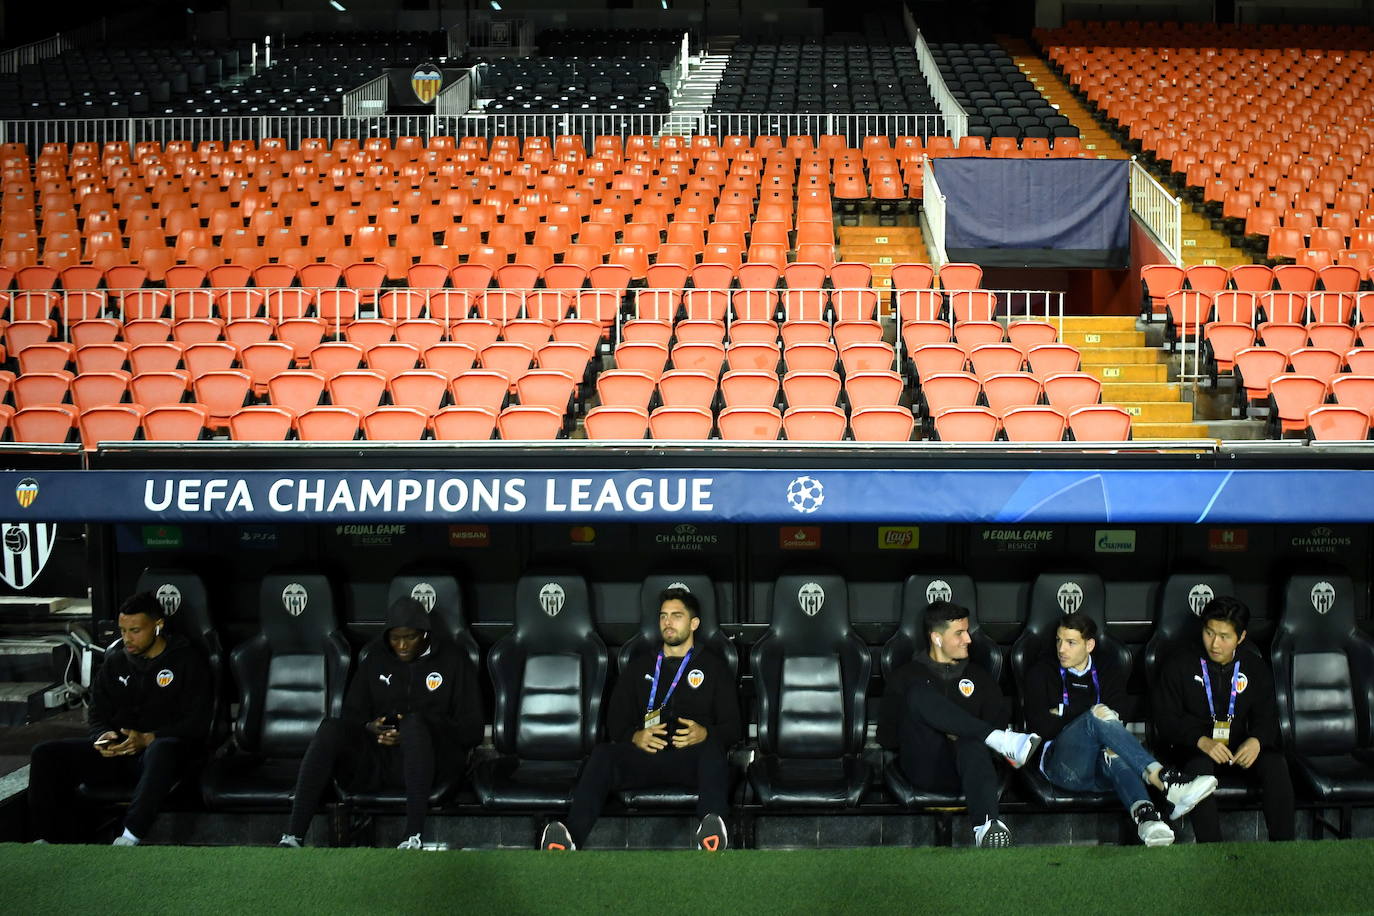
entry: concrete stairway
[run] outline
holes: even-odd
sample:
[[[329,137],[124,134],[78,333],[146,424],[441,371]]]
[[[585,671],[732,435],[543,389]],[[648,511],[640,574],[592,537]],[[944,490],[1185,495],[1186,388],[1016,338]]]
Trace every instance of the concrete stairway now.
[[[730,60],[730,53],[728,49],[722,52],[715,50],[718,46],[713,42],[712,49],[692,59],[689,65],[688,76],[670,102],[670,111],[660,135],[690,136],[698,132],[701,117],[709,107],[718,84]]]
[[[1053,321],[1060,326],[1061,341],[1079,349],[1083,371],[1093,374],[1102,381],[1102,402],[1122,407],[1131,415],[1134,439],[1169,438],[1205,438],[1209,435],[1208,426],[1195,420],[1192,402],[1184,399],[1182,385],[1169,381],[1170,368],[1166,351],[1146,345],[1145,332],[1137,330],[1134,316],[1078,316]]]
[[[839,231],[839,243],[836,253],[836,261],[867,263],[873,270],[872,286],[881,291],[891,290],[891,267],[896,264],[916,262],[929,263],[929,256],[919,228],[914,226],[840,226]],[[884,292],[880,296],[885,308],[890,298]]]
[[[1127,159],[1131,156],[1104,131],[1092,115],[1072,94],[1045,62],[1024,40],[999,35],[999,41],[1022,71],[1049,103],[1059,109],[1060,114],[1068,118],[1071,124],[1079,129],[1083,148],[1098,158],[1109,159]]]

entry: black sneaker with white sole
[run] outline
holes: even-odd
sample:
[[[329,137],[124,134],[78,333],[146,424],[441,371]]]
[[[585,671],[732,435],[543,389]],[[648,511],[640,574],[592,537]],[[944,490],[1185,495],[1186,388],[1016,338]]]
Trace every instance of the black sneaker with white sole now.
[[[544,850],[561,851],[573,851],[577,848],[566,826],[562,822],[553,821],[546,826],[541,837],[540,848]]]
[[[697,849],[712,852],[724,851],[728,845],[727,831],[723,818],[714,814],[709,814],[703,817],[695,833],[694,844]]]
[[[999,820],[989,820],[974,829],[976,846],[980,848],[1009,848],[1013,845],[1009,828]]]

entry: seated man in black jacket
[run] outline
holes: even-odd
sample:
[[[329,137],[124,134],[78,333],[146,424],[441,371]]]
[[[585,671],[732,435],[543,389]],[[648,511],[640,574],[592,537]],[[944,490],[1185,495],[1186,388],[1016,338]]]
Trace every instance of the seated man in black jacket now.
[[[1155,727],[1185,773],[1212,775],[1225,766],[1260,790],[1270,840],[1294,839],[1295,794],[1281,744],[1276,697],[1271,673],[1257,652],[1238,656],[1237,651],[1247,636],[1249,609],[1235,597],[1216,596],[1201,611],[1203,652],[1182,648],[1164,665],[1154,699]],[[1208,799],[1193,809],[1192,822],[1197,842],[1221,841],[1220,821],[1215,799]]]
[[[1091,654],[1096,647],[1097,624],[1082,613],[1069,613],[1060,620],[1056,633],[1056,664],[1047,659],[1031,669],[1026,679],[1024,700],[1027,725],[1045,738],[1039,769],[1051,783],[1065,790],[1083,792],[1112,790],[1127,808],[1137,826],[1138,835],[1146,846],[1171,845],[1175,834],[1156,811],[1145,785],[1146,781],[1164,793],[1173,806],[1169,819],[1178,819],[1215,790],[1218,781],[1209,775],[1189,778],[1177,771],[1164,769],[1122,723],[1122,714],[1130,715],[1131,701],[1126,689],[1126,672],[1099,663]]]
[[[966,608],[940,599],[929,605],[923,618],[929,651],[917,653],[912,662],[895,672],[888,684],[880,709],[878,740],[886,748],[898,751],[901,770],[914,785],[927,790],[946,792],[960,791],[967,798],[975,843],[982,848],[1011,846],[1010,829],[999,818],[1000,779],[992,752],[1002,755],[1015,768],[1023,765],[1041,741],[1038,735],[1024,734],[995,727],[1007,723],[1007,705],[997,683],[985,669],[969,660],[969,614]]]
[[[700,623],[700,603],[687,589],[670,587],[661,593],[659,623],[663,644],[658,654],[644,653],[633,659],[620,674],[610,700],[607,721],[612,743],[597,744],[585,766],[574,791],[567,824],[555,821],[546,826],[541,841],[542,849],[571,850],[584,843],[612,790],[677,785],[696,791],[698,798],[696,814],[701,820],[693,841],[697,848],[715,852],[728,846],[724,817],[729,805],[728,749],[742,737],[737,684],[726,663],[713,652],[694,646],[694,635]]]
[[[71,802],[81,783],[136,782],[123,830],[113,845],[133,846],[147,835],[168,792],[203,758],[213,712],[212,688],[206,661],[185,638],[164,633],[163,610],[155,595],[146,592],[133,595],[119,609],[118,620],[123,650],[109,650],[92,686],[90,737],[48,741],[33,748],[28,793],[31,823],[39,838],[50,841],[80,841],[87,832]]]
[[[462,773],[469,750],[481,741],[483,725],[475,670],[466,654],[446,640],[432,637],[429,619],[421,602],[404,595],[389,606],[384,632],[371,642],[366,658],[356,670],[346,692],[342,718],[325,718],[309,745],[298,776],[288,828],[278,845],[299,847],[332,775],[349,789],[367,791],[396,785],[405,789],[407,838],[398,848],[419,849],[430,796],[437,774]]]

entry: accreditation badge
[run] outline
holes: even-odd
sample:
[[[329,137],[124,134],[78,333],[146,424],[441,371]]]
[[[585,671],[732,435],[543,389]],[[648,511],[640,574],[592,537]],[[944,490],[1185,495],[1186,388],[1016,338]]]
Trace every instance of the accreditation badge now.
[[[662,718],[662,707],[647,712],[644,721],[644,728],[648,729],[653,728],[661,724]]]
[[[1229,745],[1230,721],[1214,721],[1212,733],[1212,739],[1217,742],[1223,745]]]

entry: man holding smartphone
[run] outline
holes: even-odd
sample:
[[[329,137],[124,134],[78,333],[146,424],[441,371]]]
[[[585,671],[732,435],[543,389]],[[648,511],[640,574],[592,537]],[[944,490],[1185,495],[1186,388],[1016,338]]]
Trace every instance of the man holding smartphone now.
[[[213,701],[207,662],[185,638],[164,632],[163,609],[155,595],[146,591],[130,597],[118,610],[121,647],[109,649],[93,684],[89,737],[48,741],[33,748],[28,793],[30,821],[39,838],[52,842],[78,842],[88,837],[89,825],[72,804],[77,786],[86,783],[133,783],[135,787],[116,846],[136,846],[150,829],[167,794],[203,757],[212,717]]]
[[[728,808],[729,782],[727,752],[741,737],[739,702],[735,681],[727,664],[716,653],[696,647],[693,637],[700,623],[700,603],[686,588],[671,587],[661,592],[659,622],[663,644],[657,653],[644,653],[630,661],[621,673],[610,699],[607,721],[612,742],[596,745],[575,788],[567,824],[553,821],[543,830],[541,849],[572,850],[584,844],[611,791],[623,789],[678,785],[696,792],[699,823],[693,842],[697,848],[715,852],[727,848],[727,834],[723,817]]]
[[[346,694],[342,718],[325,718],[309,745],[298,776],[288,828],[278,845],[299,848],[331,776],[355,791],[392,786],[405,787],[407,839],[397,848],[422,849],[421,835],[436,774],[462,771],[470,749],[481,741],[483,725],[475,670],[467,655],[447,640],[433,637],[425,607],[415,598],[403,595],[389,607],[384,631],[365,648]]]

